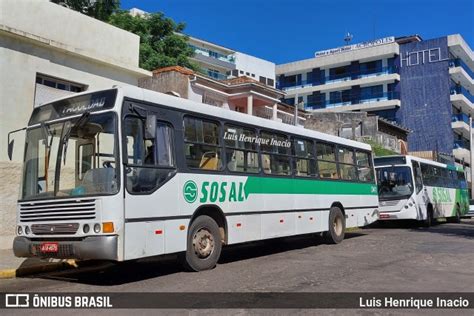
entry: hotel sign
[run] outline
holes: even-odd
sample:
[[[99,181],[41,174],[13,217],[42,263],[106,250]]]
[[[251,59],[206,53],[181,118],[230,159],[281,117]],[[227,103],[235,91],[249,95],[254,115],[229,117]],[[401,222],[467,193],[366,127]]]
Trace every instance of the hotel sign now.
[[[406,52],[400,55],[400,67],[422,65],[422,64],[439,62],[449,60],[449,59],[446,55],[443,59],[441,52],[441,47],[436,47],[438,48],[433,48],[415,51],[413,52]]]
[[[381,45],[393,43],[395,42],[395,39],[392,35],[391,37],[387,37],[370,41],[363,42],[351,45],[349,45],[332,49],[315,52],[315,57],[320,57],[325,56],[332,55],[345,52],[350,51],[367,48]]]

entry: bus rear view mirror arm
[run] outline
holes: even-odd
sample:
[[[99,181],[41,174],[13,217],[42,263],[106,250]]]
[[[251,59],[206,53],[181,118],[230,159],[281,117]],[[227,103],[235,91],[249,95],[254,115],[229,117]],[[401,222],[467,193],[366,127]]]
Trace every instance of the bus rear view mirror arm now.
[[[23,128],[11,131],[8,134],[8,155],[10,162],[12,159],[14,144],[14,139],[10,139],[11,135],[20,131],[26,130],[26,127]]]

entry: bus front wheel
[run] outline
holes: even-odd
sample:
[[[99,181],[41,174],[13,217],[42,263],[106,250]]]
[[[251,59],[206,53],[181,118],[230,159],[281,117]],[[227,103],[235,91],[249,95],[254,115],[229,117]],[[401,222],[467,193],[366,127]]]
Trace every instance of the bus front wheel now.
[[[324,233],[325,241],[332,244],[337,244],[341,242],[344,238],[345,234],[345,218],[343,213],[339,207],[331,207],[329,215],[329,230]]]
[[[201,215],[193,221],[189,229],[187,241],[187,249],[184,256],[181,260],[185,268],[190,271],[199,271],[208,270],[214,268],[220,256],[222,248],[222,244],[218,225],[210,216]]]

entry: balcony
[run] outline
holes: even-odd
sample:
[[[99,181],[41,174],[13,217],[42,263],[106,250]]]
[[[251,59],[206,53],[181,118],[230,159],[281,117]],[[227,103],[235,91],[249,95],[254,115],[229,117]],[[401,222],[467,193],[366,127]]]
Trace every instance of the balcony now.
[[[211,71],[208,71],[205,73],[204,74],[213,79],[218,80],[225,80],[229,78],[226,75],[219,73]]]
[[[199,47],[189,44],[189,46],[195,53],[194,57],[197,61],[231,70],[236,69],[235,60],[235,56],[231,55],[225,55],[205,48]]]
[[[357,95],[350,96],[342,100],[323,100],[316,102],[305,103],[305,110],[312,111],[312,110],[349,111],[357,110],[368,111],[372,111],[389,109],[400,106],[400,93],[391,90],[390,92],[378,94],[373,96],[367,95],[361,97]]]
[[[461,59],[457,58],[449,61],[449,66],[450,68],[459,67],[463,69],[470,77],[470,78],[474,78],[474,71],[470,69],[470,67]]]
[[[474,114],[474,95],[472,95],[470,91],[462,86],[454,86],[456,87],[451,87],[450,94],[450,100],[454,106],[455,106],[460,109],[464,113],[470,114],[472,117]]]
[[[294,89],[306,88],[309,87],[329,84],[342,83],[360,79],[369,78],[374,78],[385,75],[393,74],[397,73],[395,67],[384,67],[376,70],[361,71],[328,76],[324,77],[317,81],[315,80],[303,80],[292,82],[277,82],[277,88],[286,91]]]
[[[469,138],[469,134],[470,130],[469,125],[469,117],[468,115],[464,113],[459,113],[461,114],[453,114],[452,117],[452,123],[451,123],[453,130],[467,138]]]
[[[459,83],[463,86],[466,87],[472,91],[474,91],[474,72],[460,59],[454,59],[449,61],[449,73],[453,81]]]
[[[454,155],[456,159],[463,161],[469,161],[470,157],[470,146],[468,141],[464,140],[455,140],[454,142],[453,151],[453,155]]]

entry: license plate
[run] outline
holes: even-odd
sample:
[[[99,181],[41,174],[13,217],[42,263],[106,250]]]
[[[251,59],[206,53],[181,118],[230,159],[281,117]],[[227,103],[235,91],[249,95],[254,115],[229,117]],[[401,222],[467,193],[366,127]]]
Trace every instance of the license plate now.
[[[53,253],[58,252],[58,243],[54,243],[50,242],[51,243],[42,243],[40,246],[40,251],[46,253]]]

